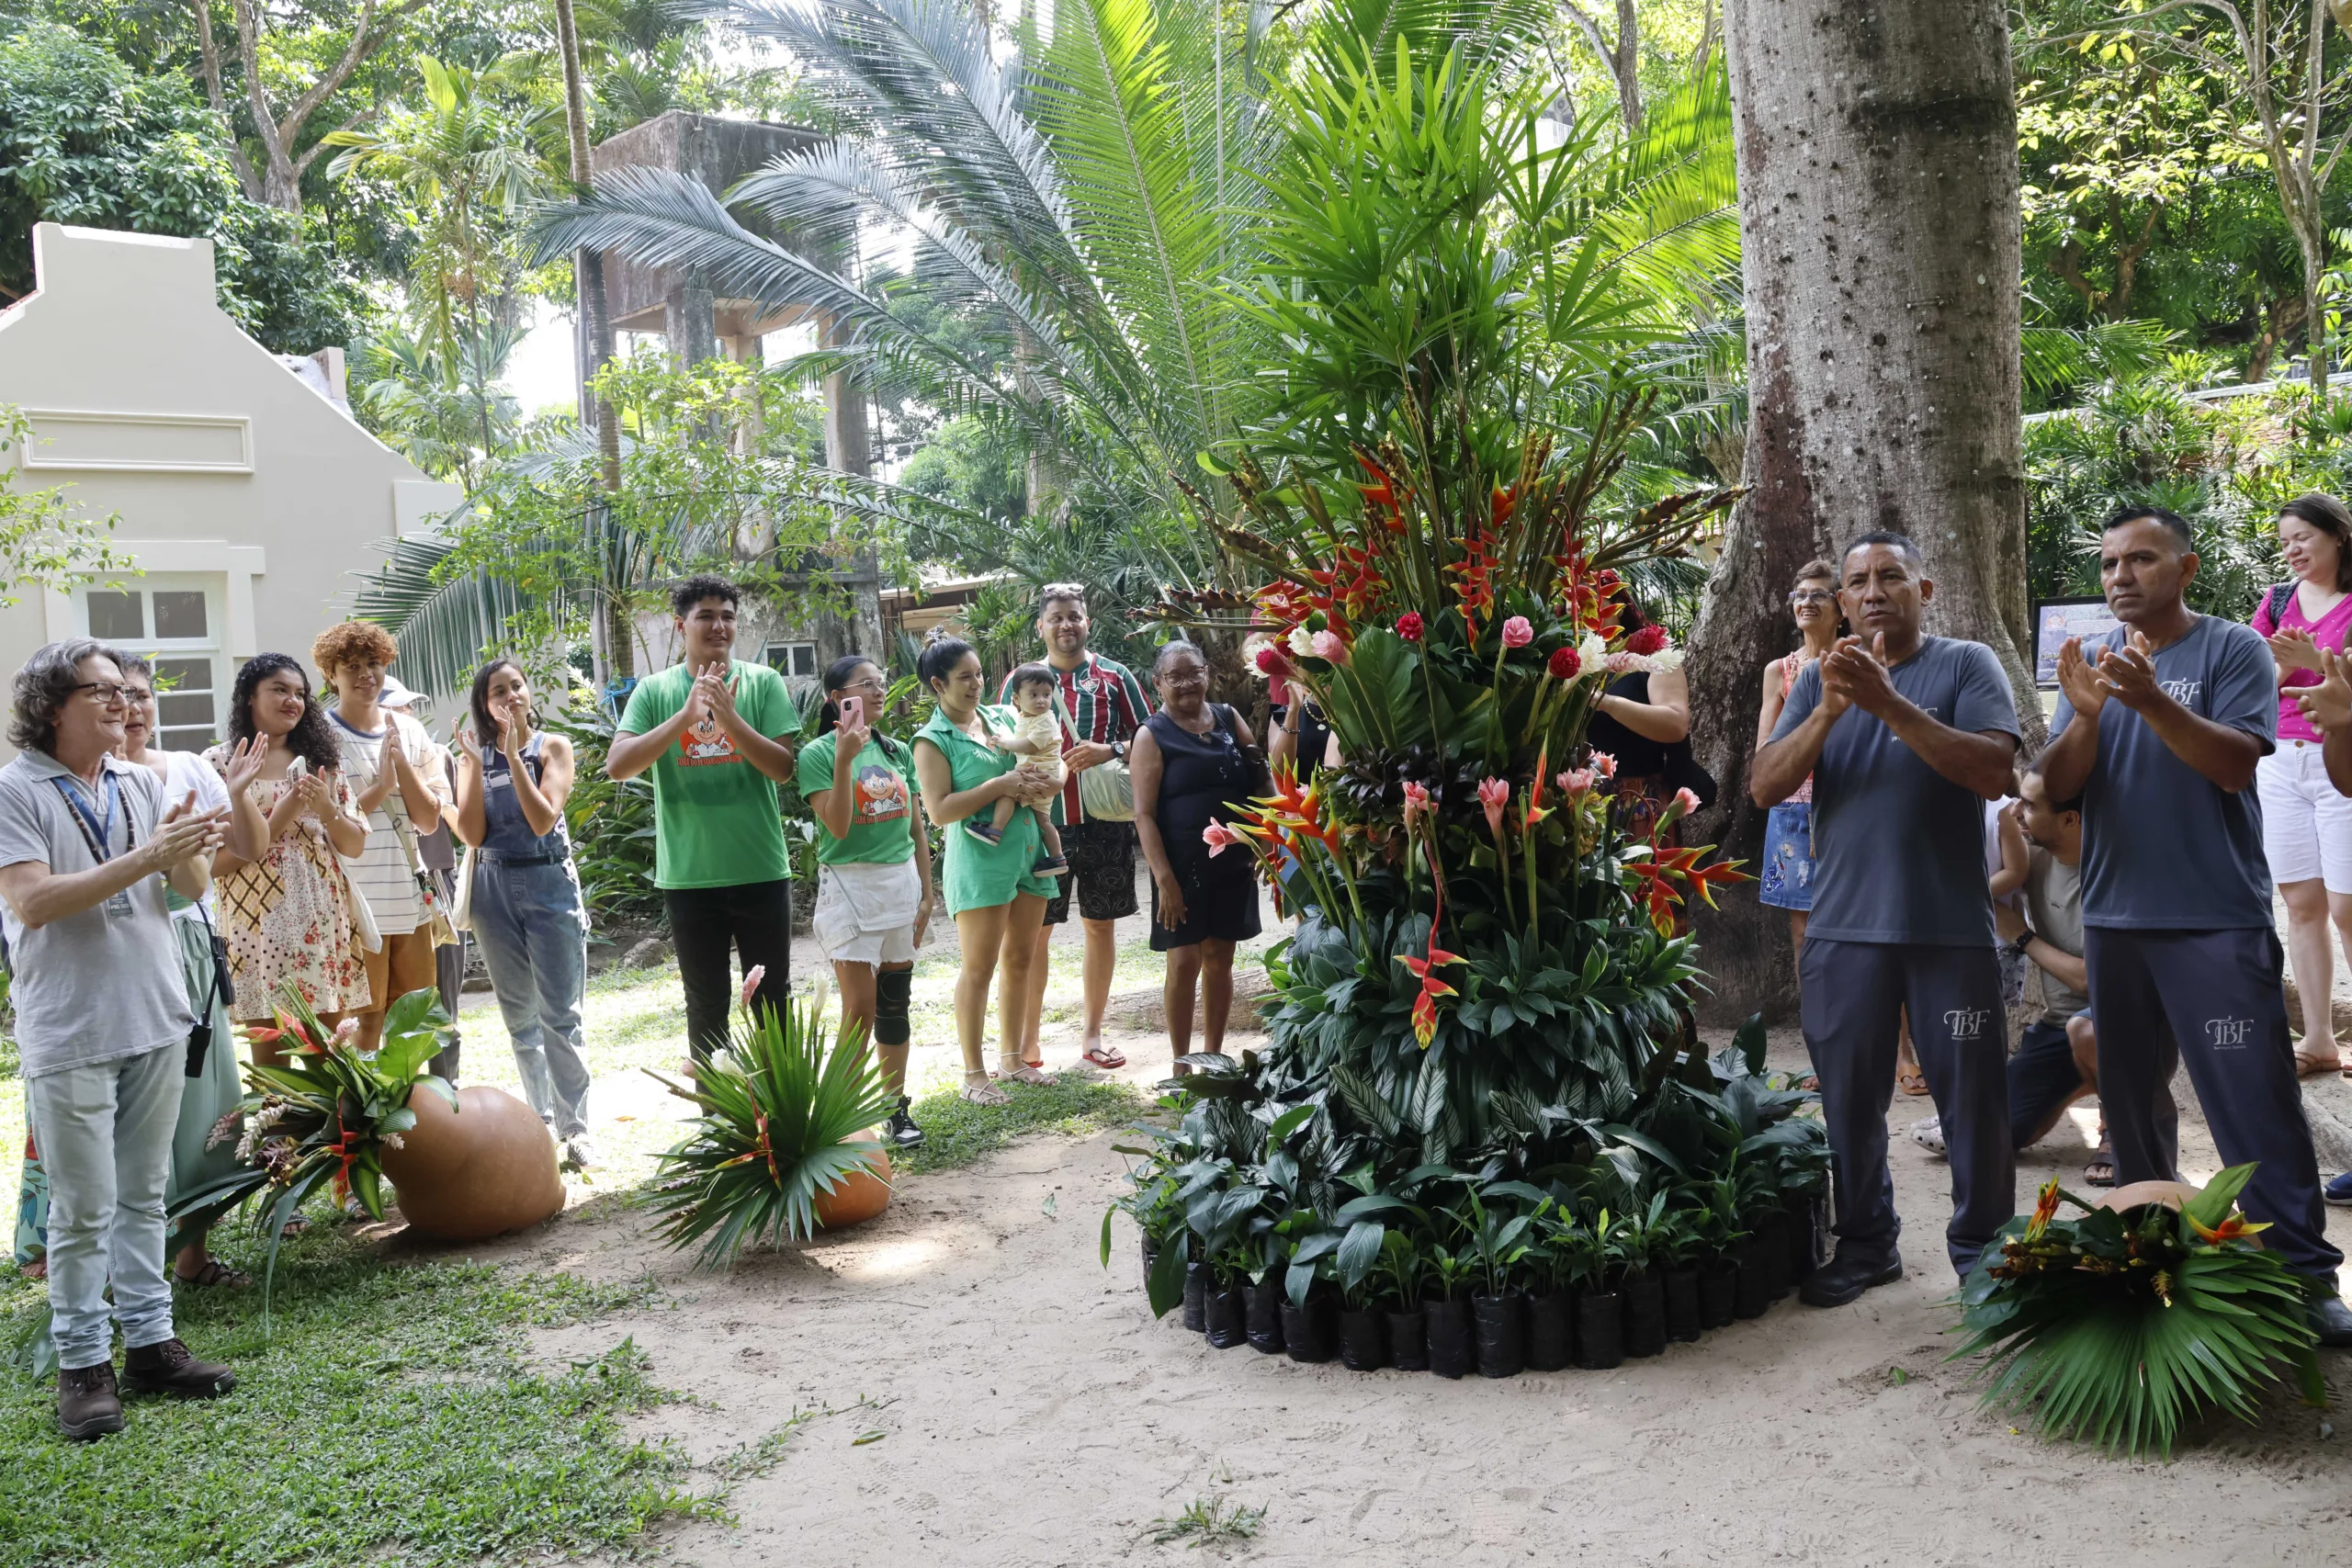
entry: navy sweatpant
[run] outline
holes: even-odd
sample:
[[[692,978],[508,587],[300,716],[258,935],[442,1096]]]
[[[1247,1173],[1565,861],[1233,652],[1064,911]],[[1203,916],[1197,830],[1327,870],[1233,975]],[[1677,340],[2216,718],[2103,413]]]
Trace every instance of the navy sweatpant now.
[[[2260,1162],[2240,1201],[2250,1217],[2273,1225],[2263,1238],[2300,1274],[2333,1280],[2343,1257],[2327,1240],[2314,1152],[2298,1084],[2282,989],[2282,953],[2275,931],[2266,927],[2209,931],[2152,931],[2086,927],[2085,958],[2098,1042],[2098,1080],[2119,1183],[2177,1179],[2177,1133],[2161,1127],[2154,1107],[2183,1054],[2224,1166]]]
[[[1997,958],[1993,949],[1828,941],[1807,937],[1801,960],[1804,1032],[1819,1085],[1831,1149],[1839,1251],[1879,1261],[1894,1255],[1900,1228],[1887,1161],[1886,1114],[1894,1086],[1900,1020],[1907,1008],[1914,1044],[1939,1115],[1951,1165],[1953,1213],[1946,1230],[1948,1257],[1962,1276],[2016,1209],[2015,1162],[2007,1107],[2006,1021]]]

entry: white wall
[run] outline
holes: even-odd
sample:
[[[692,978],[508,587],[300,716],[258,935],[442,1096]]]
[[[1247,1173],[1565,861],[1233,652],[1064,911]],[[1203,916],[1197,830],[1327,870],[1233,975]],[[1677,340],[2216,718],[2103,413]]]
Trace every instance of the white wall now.
[[[286,651],[305,660],[314,634],[338,617],[333,604],[383,558],[379,544],[458,502],[457,487],[439,484],[369,435],[240,330],[215,304],[211,243],[40,224],[33,230],[39,290],[0,315],[0,402],[23,408],[46,443],[8,456],[17,471],[0,477],[28,490],[70,484],[69,497],[90,515],[119,514],[114,540],[149,573],[119,585],[139,599],[101,601],[96,615],[138,615],[142,635],[119,639],[137,650],[175,655],[188,681],[209,666],[225,715],[226,685],[239,661],[261,650]],[[88,630],[93,612],[87,590],[30,594],[0,615],[0,664],[13,671],[40,643]],[[196,739],[204,705],[186,680],[176,707],[184,742]],[[202,622],[203,637],[174,641],[161,635]]]

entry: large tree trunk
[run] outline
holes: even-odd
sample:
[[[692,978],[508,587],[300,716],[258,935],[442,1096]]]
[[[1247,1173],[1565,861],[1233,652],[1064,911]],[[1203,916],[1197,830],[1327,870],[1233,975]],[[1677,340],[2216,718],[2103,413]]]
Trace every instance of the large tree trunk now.
[[[1742,477],[1751,493],[1736,512],[1691,642],[1693,741],[1722,791],[1691,842],[1715,840],[1751,863],[1760,850],[1765,814],[1746,794],[1762,666],[1794,645],[1784,597],[1801,563],[1868,529],[1896,529],[1918,541],[1935,585],[1929,630],[1988,643],[2008,670],[2031,740],[2042,731],[2030,660],[2020,446],[2018,175],[2007,20],[1999,0],[1923,6],[1822,0],[1728,0],[1724,30],[1738,155],[1751,415]],[[1719,1012],[1785,1011],[1795,995],[1785,917],[1748,897],[1699,921]]]

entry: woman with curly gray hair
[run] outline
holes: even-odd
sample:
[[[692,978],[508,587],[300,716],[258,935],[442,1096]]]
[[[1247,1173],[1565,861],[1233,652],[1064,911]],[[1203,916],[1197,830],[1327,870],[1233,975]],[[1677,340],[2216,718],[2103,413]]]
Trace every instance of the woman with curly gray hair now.
[[[195,900],[208,891],[210,857],[226,840],[226,815],[172,801],[153,772],[121,761],[130,689],[115,650],[83,639],[39,649],[16,677],[9,736],[22,751],[0,771],[0,920],[12,957],[20,1069],[50,1186],[49,1275],[61,1428],[74,1439],[122,1429],[123,1416],[110,1352],[117,1322],[128,1348],[123,1381],[130,1388],[208,1397],[234,1385],[228,1367],[197,1360],[175,1334],[164,1252],[164,1193],[186,1062],[198,1044],[167,908],[166,888]]]

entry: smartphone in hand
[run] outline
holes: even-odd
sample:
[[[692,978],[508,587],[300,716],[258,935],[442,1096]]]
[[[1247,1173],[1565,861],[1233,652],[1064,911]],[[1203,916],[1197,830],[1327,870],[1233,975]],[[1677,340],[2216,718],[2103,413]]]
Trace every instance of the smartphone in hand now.
[[[864,721],[864,699],[862,695],[851,694],[841,699],[838,708],[838,722],[844,728],[855,726]]]

